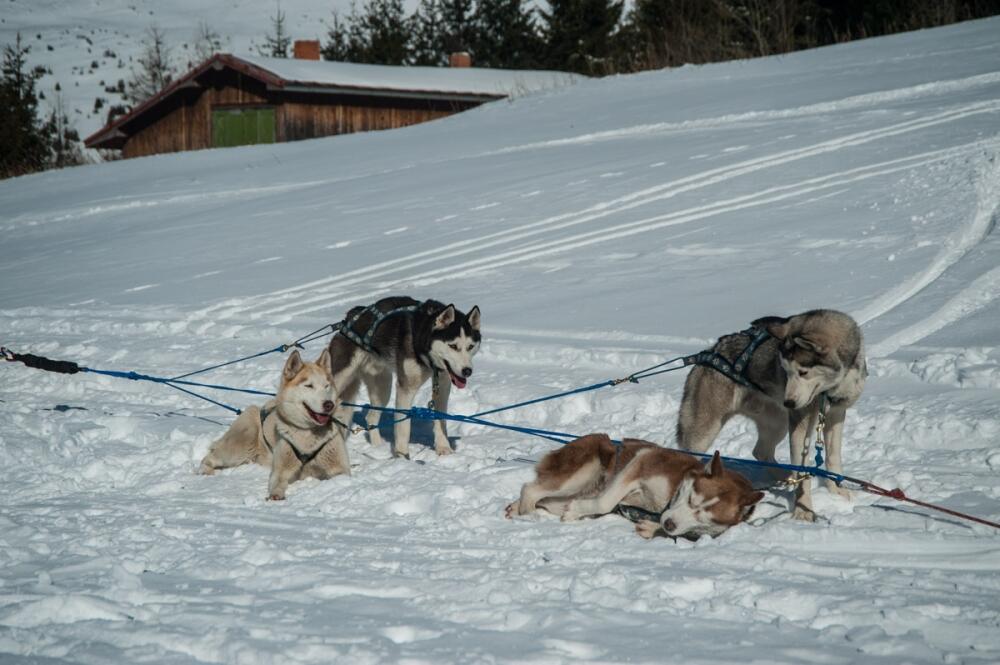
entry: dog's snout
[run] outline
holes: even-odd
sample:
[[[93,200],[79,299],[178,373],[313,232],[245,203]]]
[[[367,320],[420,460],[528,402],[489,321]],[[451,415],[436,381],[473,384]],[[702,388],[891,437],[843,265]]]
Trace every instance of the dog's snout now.
[[[463,377],[467,377],[471,376],[473,372],[472,368],[468,367],[464,368],[463,368],[461,372]]]
[[[789,409],[794,409],[796,405],[795,401],[790,399],[786,399],[784,402],[784,406]]]
[[[335,406],[333,402],[329,400],[323,402],[323,407],[324,411],[329,412],[333,410],[334,406]]]
[[[671,519],[667,518],[663,523],[663,527],[669,534],[675,531],[677,527],[676,523]]]

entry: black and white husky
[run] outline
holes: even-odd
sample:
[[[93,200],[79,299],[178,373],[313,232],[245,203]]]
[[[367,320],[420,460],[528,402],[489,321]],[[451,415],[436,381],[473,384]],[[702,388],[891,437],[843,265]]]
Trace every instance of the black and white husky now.
[[[435,410],[447,411],[451,387],[464,388],[473,372],[472,359],[481,346],[480,310],[475,306],[466,314],[449,305],[433,300],[420,301],[407,297],[387,297],[370,306],[354,308],[347,313],[341,332],[334,336],[329,345],[335,390],[341,402],[353,402],[361,382],[365,384],[372,405],[382,407],[388,403],[394,374],[396,393],[395,408],[411,409],[419,389],[433,377],[432,399]],[[409,458],[410,420],[404,419],[396,421],[394,429],[394,455]],[[444,420],[436,420],[433,427],[435,451],[440,455],[452,453]],[[383,442],[376,426],[381,412],[371,410],[367,416],[371,444],[379,445]],[[352,408],[340,406],[337,415],[343,422],[349,422]]]

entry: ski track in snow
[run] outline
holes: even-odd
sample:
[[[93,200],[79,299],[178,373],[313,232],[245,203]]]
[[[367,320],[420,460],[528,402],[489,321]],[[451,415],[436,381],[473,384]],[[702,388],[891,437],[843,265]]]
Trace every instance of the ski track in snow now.
[[[335,284],[339,288],[360,282],[386,278],[391,274],[462,255],[476,253],[505,244],[587,223],[676,196],[689,191],[718,184],[727,180],[802,159],[958,120],[972,115],[998,113],[1000,102],[991,100],[962,106],[940,113],[821,142],[817,144],[710,170],[589,207],[579,212],[563,214],[503,231],[465,240],[438,248],[278,291],[268,295],[218,305],[206,310],[205,315],[233,316],[251,314],[264,310],[270,315],[285,313],[285,317],[293,317],[351,302],[357,295],[344,298],[344,293],[322,294],[323,287]],[[580,234],[547,243],[537,243],[528,248],[501,253],[489,253],[486,261],[478,259],[400,278],[396,281],[419,281],[470,267],[483,271],[548,254],[575,249],[586,245],[662,228],[665,221],[677,217],[672,225],[705,218],[708,214],[695,214],[685,219],[685,210],[675,213]],[[713,215],[778,200],[758,195],[743,198],[760,200],[730,207],[724,200],[707,207],[717,209]],[[886,311],[906,297],[895,296],[892,303],[873,306],[870,310]],[[894,173],[891,169],[881,170],[875,164],[869,177]],[[812,192],[817,188],[805,188],[782,197],[796,196]],[[939,151],[940,157],[955,156],[954,148]],[[878,315],[867,311],[860,320],[865,323]],[[938,263],[941,271],[954,259],[946,257]],[[321,291],[321,296],[295,297],[302,293]],[[968,146],[969,151],[983,148],[979,143]],[[823,187],[837,186],[844,183],[838,181]],[[290,299],[294,302],[284,305],[276,304]],[[537,251],[548,245],[549,251]],[[590,242],[580,243],[590,237]]]

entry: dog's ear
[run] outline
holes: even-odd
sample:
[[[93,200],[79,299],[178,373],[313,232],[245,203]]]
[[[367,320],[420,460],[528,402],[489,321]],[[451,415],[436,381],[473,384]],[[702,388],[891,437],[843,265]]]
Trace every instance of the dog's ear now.
[[[774,337],[780,340],[784,340],[788,335],[790,331],[790,323],[791,319],[782,317],[772,316],[766,316],[753,321],[751,325],[755,327],[762,328]]]
[[[827,349],[823,343],[805,336],[800,335],[793,337],[792,342],[804,350],[812,352],[818,355],[824,355]]]
[[[433,330],[441,330],[446,328],[454,322],[455,318],[455,308],[453,304],[449,304],[442,310],[438,313],[434,321]]]
[[[741,521],[747,521],[752,515],[758,502],[762,500],[765,495],[764,491],[757,491],[744,494],[741,500],[741,504],[742,514]]]
[[[481,315],[478,306],[474,306],[468,314],[466,318],[472,330],[476,331],[480,330]]]
[[[332,380],[332,362],[329,347],[326,347],[315,363],[325,370]]]
[[[707,476],[716,477],[722,474],[724,469],[722,460],[719,451],[716,450],[710,462],[706,471]]]
[[[294,378],[302,368],[304,364],[298,351],[296,348],[289,356],[283,368],[282,377],[283,382],[287,382]]]

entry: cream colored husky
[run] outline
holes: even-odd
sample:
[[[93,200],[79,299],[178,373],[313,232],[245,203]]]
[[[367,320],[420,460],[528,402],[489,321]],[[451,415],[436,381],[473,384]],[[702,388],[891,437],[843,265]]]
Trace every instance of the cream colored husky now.
[[[272,500],[284,500],[288,485],[301,478],[312,477],[323,480],[341,474],[350,475],[350,465],[346,442],[346,425],[333,418],[336,397],[332,381],[329,350],[324,350],[316,362],[304,362],[296,349],[289,357],[284,367],[277,396],[262,407],[250,407],[240,414],[223,436],[215,442],[201,463],[200,473],[211,475],[217,470],[254,462],[271,468],[267,497]]]

